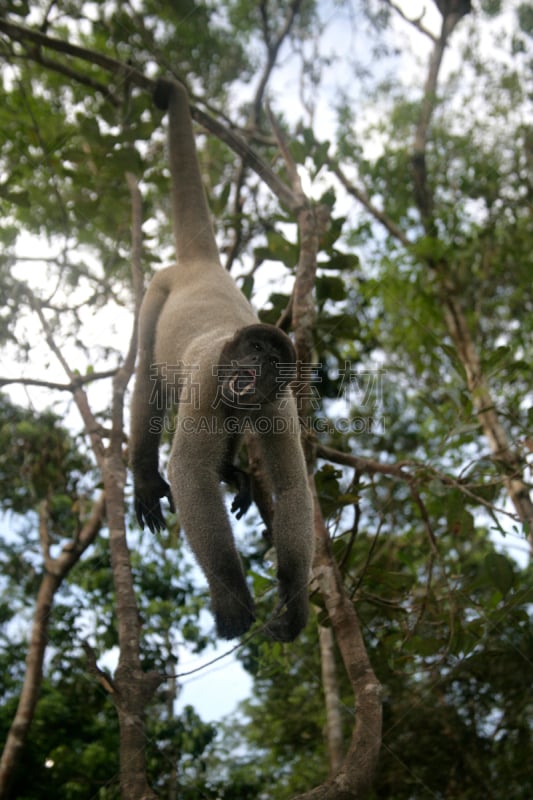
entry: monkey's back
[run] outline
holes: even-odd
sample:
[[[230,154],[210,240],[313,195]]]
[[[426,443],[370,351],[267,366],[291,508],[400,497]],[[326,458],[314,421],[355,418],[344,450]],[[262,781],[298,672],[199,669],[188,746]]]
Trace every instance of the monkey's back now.
[[[175,266],[161,272],[154,279],[164,284],[168,293],[157,322],[154,356],[157,363],[177,363],[191,357],[194,352],[196,341],[202,341],[202,351],[205,340],[212,334],[214,353],[220,341],[233,335],[238,328],[257,323],[258,319],[251,305],[238,288],[231,277],[219,264],[189,264],[185,267]]]

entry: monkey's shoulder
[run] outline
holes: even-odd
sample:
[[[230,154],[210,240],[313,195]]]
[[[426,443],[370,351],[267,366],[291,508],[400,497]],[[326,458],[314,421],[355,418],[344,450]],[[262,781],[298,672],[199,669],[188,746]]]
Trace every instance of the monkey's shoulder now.
[[[177,378],[181,385],[201,386],[204,394],[204,400],[212,400],[217,393],[220,353],[224,345],[233,335],[233,329],[221,326],[212,328],[207,333],[188,336],[184,328],[181,337],[171,341],[165,340],[156,342],[156,363],[161,366],[159,377],[166,386]]]
[[[257,317],[250,304],[225,271],[221,267],[219,273],[209,273],[209,280],[196,279],[187,275],[181,280],[173,279],[172,288],[166,297],[158,316],[156,336],[156,350],[169,355],[177,349],[181,352],[197,340],[206,337],[211,341],[211,351],[216,350],[220,337],[231,337],[239,328],[258,323]]]

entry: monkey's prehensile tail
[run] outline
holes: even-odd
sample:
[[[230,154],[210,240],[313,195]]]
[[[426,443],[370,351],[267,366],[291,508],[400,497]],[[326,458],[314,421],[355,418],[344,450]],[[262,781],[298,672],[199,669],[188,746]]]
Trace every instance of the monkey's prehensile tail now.
[[[177,81],[161,79],[157,82],[153,95],[155,104],[160,110],[169,110],[168,144],[172,189],[173,213],[173,223],[178,263],[193,263],[199,260],[219,262],[219,255],[212,226],[210,213],[202,181],[189,109],[189,98],[185,86]]]

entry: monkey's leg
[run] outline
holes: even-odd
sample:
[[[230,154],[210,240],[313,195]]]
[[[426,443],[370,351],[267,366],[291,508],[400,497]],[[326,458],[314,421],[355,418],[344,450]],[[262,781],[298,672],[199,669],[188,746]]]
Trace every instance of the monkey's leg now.
[[[219,483],[220,479],[219,462],[224,445],[215,434],[196,432],[192,434],[178,431],[174,440],[168,471],[173,494],[188,541],[198,562],[208,581],[218,637],[229,639],[239,636],[247,631],[255,618],[253,600],[246,583],[242,564],[234,543],[233,535],[224,504]]]
[[[309,614],[308,586],[313,550],[313,522],[312,499],[308,484],[307,472],[298,434],[275,433],[261,441],[261,449],[272,481],[274,497],[274,508],[272,536],[277,555],[279,591],[280,602],[278,608],[279,613],[268,624],[268,630],[273,639],[281,641],[292,641],[305,626]],[[298,423],[295,416],[296,428]]]

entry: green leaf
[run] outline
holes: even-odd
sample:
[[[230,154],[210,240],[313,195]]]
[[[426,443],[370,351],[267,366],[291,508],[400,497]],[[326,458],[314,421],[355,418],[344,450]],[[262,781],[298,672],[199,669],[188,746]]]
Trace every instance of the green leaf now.
[[[515,579],[515,574],[513,565],[507,557],[498,553],[489,553],[484,560],[485,569],[492,583],[502,594],[505,597],[514,585]]]
[[[250,300],[253,294],[254,284],[254,279],[253,275],[248,275],[244,277],[244,278],[240,286],[242,293]]]
[[[328,261],[320,264],[320,267],[333,270],[346,271],[352,272],[360,265],[359,257],[354,253],[344,253],[334,250],[333,250],[329,257]]]
[[[317,300],[322,301],[329,299],[335,301],[340,301],[346,299],[347,295],[347,292],[344,281],[340,278],[335,276],[318,276],[316,283],[316,290]]]

